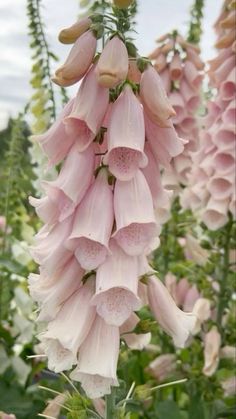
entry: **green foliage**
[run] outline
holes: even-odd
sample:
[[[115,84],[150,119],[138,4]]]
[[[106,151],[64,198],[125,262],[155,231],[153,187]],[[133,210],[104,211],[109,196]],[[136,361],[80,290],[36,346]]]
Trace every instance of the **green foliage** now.
[[[195,0],[190,12],[191,18],[188,36],[187,40],[192,43],[197,44],[199,44],[201,38],[202,32],[201,22],[203,17],[204,0]]]

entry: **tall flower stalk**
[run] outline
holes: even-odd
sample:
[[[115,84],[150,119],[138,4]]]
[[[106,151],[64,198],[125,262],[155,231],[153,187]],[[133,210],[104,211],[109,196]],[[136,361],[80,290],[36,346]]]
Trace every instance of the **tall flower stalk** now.
[[[150,333],[146,330],[137,335],[139,317],[135,314],[145,303],[147,296],[154,316],[178,346],[183,347],[195,325],[196,319],[194,315],[180,310],[149,264],[147,256],[158,246],[163,216],[169,197],[161,182],[160,169],[175,156],[183,151],[184,142],[177,136],[171,118],[176,114],[168,99],[160,78],[148,59],[139,56],[130,34],[135,6],[121,7],[116,1],[110,12],[100,14],[97,10],[60,33],[61,42],[73,44],[65,63],[56,70],[53,81],[60,86],[66,87],[81,81],[77,96],[70,100],[57,120],[46,133],[34,137],[48,157],[49,166],[62,165],[56,181],[42,183],[46,194],[40,199],[30,198],[31,203],[45,224],[35,237],[35,244],[31,250],[34,259],[40,265],[39,274],[31,274],[29,280],[31,296],[38,302],[40,310],[38,320],[46,322],[46,326],[39,336],[43,350],[47,357],[49,369],[59,372],[75,367],[70,376],[72,380],[79,381],[87,396],[93,399],[111,394],[107,400],[107,417],[117,410],[112,388],[120,385],[116,372],[121,338],[129,346],[141,349],[150,340]],[[103,36],[104,42],[101,51],[97,53],[98,41]]]

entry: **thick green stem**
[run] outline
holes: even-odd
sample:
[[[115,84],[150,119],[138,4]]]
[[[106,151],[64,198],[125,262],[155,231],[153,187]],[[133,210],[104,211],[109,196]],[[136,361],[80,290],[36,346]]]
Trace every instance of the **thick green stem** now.
[[[229,258],[230,246],[231,234],[233,223],[232,216],[225,228],[224,233],[224,249],[223,247],[224,252],[222,258],[222,265],[220,283],[220,287],[219,302],[217,316],[217,323],[221,329],[221,324],[222,318],[224,311],[225,306],[227,301],[227,297],[226,293],[227,289],[227,283],[229,272]]]
[[[111,390],[111,394],[106,396],[105,417],[105,419],[114,419],[115,407],[115,390],[112,386]]]

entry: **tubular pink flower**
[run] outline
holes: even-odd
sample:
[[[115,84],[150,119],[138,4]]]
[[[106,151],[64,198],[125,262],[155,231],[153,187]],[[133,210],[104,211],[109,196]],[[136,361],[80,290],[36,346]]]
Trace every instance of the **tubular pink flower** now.
[[[211,314],[211,303],[209,299],[203,298],[199,298],[195,303],[193,309],[193,313],[196,315],[197,319],[197,320],[194,331],[193,332],[194,335],[200,332],[202,323],[203,323],[210,318]]]
[[[72,231],[66,243],[67,248],[74,251],[76,257],[83,268],[89,270],[97,268],[100,264],[104,262],[108,252],[108,244],[110,237],[114,219],[113,206],[113,196],[111,188],[108,183],[106,169],[101,169],[94,183],[90,187],[84,198],[76,211]]]
[[[182,96],[187,106],[190,110],[192,112],[196,110],[200,103],[200,99],[198,93],[188,84],[184,78],[181,80],[180,89],[180,93]]]
[[[219,360],[219,354],[221,343],[221,337],[218,331],[216,326],[213,326],[209,332],[205,335],[204,344],[204,361],[203,374],[207,376],[212,376],[215,372],[218,366]]]
[[[178,137],[172,123],[169,124],[169,127],[163,128],[152,122],[146,114],[144,114],[145,118],[145,123],[146,135],[151,147],[153,153],[156,158],[161,164],[166,165],[170,162],[171,158],[176,156],[183,152],[184,148],[184,144],[183,140]],[[163,158],[157,156],[160,154]]]
[[[143,350],[150,342],[151,338],[151,334],[150,332],[137,334],[133,331],[139,322],[140,320],[138,316],[134,313],[133,312],[130,316],[120,328],[120,333],[122,338],[130,349],[135,350]]]
[[[235,100],[232,100],[227,107],[224,112],[222,116],[222,119],[224,124],[229,126],[230,125],[234,126],[236,117],[236,105]]]
[[[40,339],[48,359],[48,368],[56,372],[59,372],[64,370],[71,369],[72,365],[77,363],[77,354],[80,347],[90,331],[96,315],[96,310],[89,304],[94,291],[94,282],[90,278],[86,284],[79,288],[64,304],[53,321],[48,323],[46,331],[40,334]]]
[[[169,98],[170,102],[172,106],[175,111],[176,115],[174,116],[172,120],[174,124],[180,124],[183,120],[186,115],[185,104],[181,94],[179,93],[180,92],[174,91],[170,93]]]
[[[40,272],[40,274],[30,274],[29,279],[29,289],[31,297],[40,305],[41,310],[38,319],[40,321],[50,321],[55,317],[62,303],[70,297],[81,285],[81,281],[84,274],[84,271],[78,263],[76,258],[72,257],[60,270],[49,276],[44,272]]]
[[[142,171],[146,179],[152,195],[153,203],[155,211],[156,217],[157,222],[161,224],[164,222],[166,222],[169,217],[170,213],[170,207],[171,203],[170,200],[172,193],[164,188],[162,184],[161,177],[160,169],[158,163],[156,162],[148,142],[146,142],[145,147],[145,152],[147,156],[148,160],[148,164]]]
[[[175,53],[173,57],[169,67],[170,71],[170,78],[173,80],[178,80],[181,78],[182,74],[182,63],[181,59],[179,55],[179,53]]]
[[[190,61],[185,61],[184,66],[184,76],[186,80],[189,84],[191,86],[194,88],[199,89],[201,85],[203,76],[202,76],[196,68],[194,64]]]
[[[168,99],[165,91],[160,77],[152,66],[149,65],[146,70],[142,74],[140,84],[140,95],[144,108],[148,115],[151,120],[161,126],[169,126],[169,119],[176,114],[170,103]]]
[[[126,255],[120,247],[113,241],[110,245],[111,255],[109,255],[103,264],[98,268],[96,278],[96,292],[90,303],[96,306],[97,312],[107,323],[116,326],[120,326],[128,319],[132,312],[141,309],[141,302],[138,296],[138,261],[137,257],[133,257]]]
[[[172,376],[174,372],[175,372],[177,368],[176,359],[176,355],[172,354],[162,354],[164,355],[160,355],[151,362],[146,369],[158,382],[161,382]]]
[[[55,72],[56,78],[60,79],[61,78],[70,81],[76,79],[77,82],[85,75],[89,68],[92,63],[96,50],[97,41],[92,31],[87,31],[77,39],[70,52],[64,64]]]
[[[53,275],[53,274],[60,269],[68,262],[72,255],[71,251],[70,251],[64,247],[64,243],[71,231],[74,217],[70,216],[62,222],[57,224],[44,234],[42,235],[40,234],[35,237],[36,241],[36,245],[31,248],[31,253],[35,261],[41,265],[42,271],[49,275]]]
[[[59,117],[49,129],[48,131],[43,134],[37,135],[32,136],[31,138],[39,143],[40,146],[49,159],[49,166],[55,165],[65,158],[76,139],[76,135],[73,131],[69,134],[66,133],[65,128],[63,121],[65,117],[69,115],[72,109],[74,103],[74,99],[71,99],[64,108]]]
[[[65,129],[67,133],[75,133],[77,137],[76,142],[79,151],[84,151],[90,144],[93,141],[101,127],[103,119],[107,110],[109,101],[109,91],[98,84],[97,81],[95,71],[95,66],[92,67],[83,80],[76,97],[74,101],[74,104],[70,114],[64,119],[65,125]]]
[[[176,305],[174,301],[169,293],[166,288],[158,278],[154,276],[150,276],[148,283],[148,295],[150,307],[154,315],[158,322],[165,332],[171,336],[174,340],[174,344],[178,347],[184,347],[187,340],[190,334],[194,329],[196,321],[196,317],[190,313],[186,313],[180,310]]]
[[[117,179],[126,181],[131,179],[140,167],[144,167],[147,163],[147,159],[143,151],[144,147],[145,135],[144,120],[142,108],[138,100],[132,91],[131,87],[127,85],[122,92],[116,101],[112,106],[107,132],[108,144],[108,154],[105,156],[104,161],[108,165],[111,172]]]
[[[194,306],[196,302],[200,297],[200,294],[196,286],[197,285],[193,285],[187,290],[183,304],[183,310],[187,312],[188,312],[192,311]]]
[[[226,224],[228,219],[227,214],[229,201],[226,199],[218,200],[220,199],[215,199],[211,197],[207,204],[206,209],[203,210],[201,218],[208,228],[214,231],[222,227]]]
[[[107,42],[99,58],[96,68],[97,79],[99,84],[104,87],[111,88],[115,87],[116,85],[125,80],[127,76],[129,63],[128,62],[128,53],[124,42],[120,40],[119,36],[115,36]]]
[[[82,153],[79,152],[76,143],[70,151],[63,165],[59,175],[55,181],[47,182],[43,182],[42,185],[46,191],[50,200],[56,205],[59,211],[59,221],[64,221],[62,220],[74,212],[76,206],[80,203],[88,189],[92,181],[94,168],[95,155],[93,145],[91,145]]]
[[[157,228],[154,213],[151,193],[145,178],[141,171],[138,171],[132,180],[125,182],[117,180],[115,185],[114,196],[114,207],[116,223],[116,231],[113,236],[122,249],[129,255],[133,256],[142,254],[156,235]]]
[[[116,373],[119,351],[119,328],[117,327],[106,324],[103,319],[97,316],[88,335],[80,348],[78,364],[75,370],[70,375],[72,380],[80,381],[82,386],[88,397],[92,398],[92,399],[101,397],[111,392],[111,386],[119,386]]]
[[[231,71],[227,77],[227,79],[220,85],[219,94],[220,92],[220,97],[224,100],[233,100],[236,95],[236,73],[235,66]]]
[[[85,32],[89,29],[92,23],[91,19],[89,17],[85,17],[85,18],[79,20],[69,27],[62,30],[60,32],[58,37],[60,42],[64,44],[69,44],[73,43]]]

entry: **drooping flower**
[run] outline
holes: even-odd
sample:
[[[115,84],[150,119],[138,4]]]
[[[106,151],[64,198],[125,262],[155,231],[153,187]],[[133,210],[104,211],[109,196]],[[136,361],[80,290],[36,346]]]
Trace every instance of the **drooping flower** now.
[[[92,398],[97,398],[101,397],[105,394],[110,394],[111,390],[111,386],[118,386],[118,382],[116,372],[119,350],[119,329],[118,327],[106,324],[103,319],[97,316],[87,337],[80,348],[77,368],[69,375],[72,379],[80,382],[88,397]]]
[[[89,17],[85,17],[85,18],[79,20],[71,26],[60,31],[58,38],[61,43],[65,44],[69,44],[73,43],[85,32],[89,29],[92,23],[92,21]]]
[[[118,36],[115,36],[107,42],[100,56],[96,67],[96,71],[98,82],[102,87],[112,88],[121,82],[125,80],[128,72],[128,53],[126,47],[124,43]]]
[[[204,375],[208,376],[212,376],[215,372],[218,366],[219,361],[219,357],[221,342],[221,337],[218,331],[216,326],[213,326],[209,332],[205,334],[204,345],[204,364],[203,371]]]
[[[196,323],[196,318],[194,314],[181,311],[177,306],[166,288],[160,280],[154,276],[150,276],[148,283],[148,295],[150,307],[155,317],[160,325],[166,333],[170,335],[173,339],[174,343],[177,347],[184,347],[188,338],[193,331]]]
[[[112,190],[108,182],[106,170],[101,169],[94,182],[90,187],[86,195],[77,209],[74,217],[74,221],[71,233],[66,242],[66,247],[75,253],[75,255],[82,267],[89,270],[97,268],[100,264],[104,262],[108,252],[109,241],[114,221],[113,206],[113,197]],[[99,221],[98,223],[97,214],[99,214]]]
[[[138,295],[138,258],[130,256],[124,253],[124,251],[113,241],[110,245],[111,255],[109,255],[103,264],[98,268],[96,278],[96,292],[91,302],[91,304],[95,305],[98,313],[107,323],[116,326],[121,326],[130,316],[133,311],[137,311],[142,305]]]
[[[108,164],[111,172],[117,179],[126,181],[131,179],[140,167],[144,167],[147,163],[147,159],[144,153],[145,132],[143,112],[140,103],[134,94],[130,86],[127,85],[118,98],[112,106],[107,132],[108,148],[108,153],[105,157],[104,162]]]

